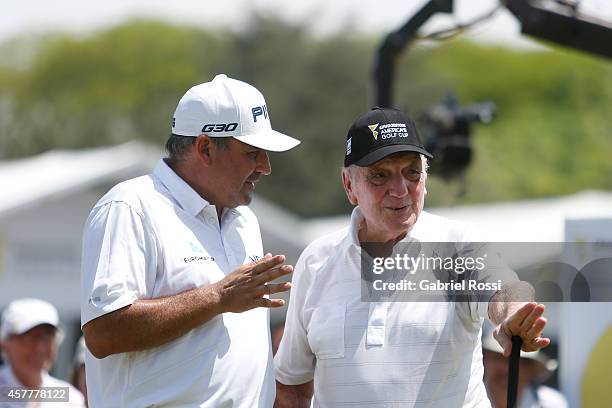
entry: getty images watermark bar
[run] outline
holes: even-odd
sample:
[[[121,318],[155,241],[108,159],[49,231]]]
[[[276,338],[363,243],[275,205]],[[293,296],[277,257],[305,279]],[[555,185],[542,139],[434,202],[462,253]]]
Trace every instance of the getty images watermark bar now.
[[[42,387],[33,389],[20,387],[0,387],[0,403],[4,403],[11,402],[15,403],[38,402],[69,402],[69,387]]]
[[[393,301],[410,302],[414,301],[439,302],[449,301],[458,302],[488,301],[503,285],[525,280],[535,289],[535,300],[542,302],[612,302],[612,242],[576,243],[506,243],[420,242],[412,239],[394,244],[384,243],[364,243],[361,249],[361,292],[363,301]],[[531,301],[527,298],[516,301]]]

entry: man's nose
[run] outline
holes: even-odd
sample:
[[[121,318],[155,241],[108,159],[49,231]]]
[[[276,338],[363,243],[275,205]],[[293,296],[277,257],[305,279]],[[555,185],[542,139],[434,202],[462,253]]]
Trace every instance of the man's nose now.
[[[257,164],[256,171],[264,175],[268,175],[271,174],[271,166],[268,155],[267,151],[263,150],[262,150],[258,156],[258,160]]]
[[[55,336],[51,337],[44,336],[46,337],[39,337],[31,342],[31,347],[38,353],[45,354],[45,355],[51,352],[55,346]]]
[[[406,196],[408,193],[408,185],[409,181],[405,179],[402,175],[394,175],[390,181],[388,192],[391,196],[400,198]]]

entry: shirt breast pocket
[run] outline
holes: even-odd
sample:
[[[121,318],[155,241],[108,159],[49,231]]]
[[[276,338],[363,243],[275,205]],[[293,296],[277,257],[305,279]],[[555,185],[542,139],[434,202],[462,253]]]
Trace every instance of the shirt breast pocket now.
[[[346,306],[325,306],[314,309],[309,324],[307,337],[311,349],[318,359],[325,359],[340,358],[344,357],[345,349],[345,340],[344,342]]]

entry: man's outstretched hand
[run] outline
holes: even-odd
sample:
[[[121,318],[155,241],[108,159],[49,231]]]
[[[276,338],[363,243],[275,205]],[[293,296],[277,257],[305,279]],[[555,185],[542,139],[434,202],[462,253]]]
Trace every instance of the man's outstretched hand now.
[[[213,284],[214,291],[219,297],[219,303],[223,312],[243,312],[258,307],[282,307],[285,303],[283,299],[269,299],[266,295],[287,291],[292,287],[289,282],[274,284],[270,282],[280,277],[291,273],[294,268],[290,265],[284,265],[285,255],[275,255],[267,254],[263,258],[255,262],[242,265],[229,274],[223,279]]]
[[[543,315],[545,309],[545,305],[532,302],[528,302],[519,307],[498,325],[496,327],[493,333],[494,337],[503,348],[503,356],[510,357],[512,346],[511,336],[517,336],[521,337],[523,343],[522,350],[527,352],[538,350],[550,344],[550,338],[542,337],[542,332],[547,322]]]

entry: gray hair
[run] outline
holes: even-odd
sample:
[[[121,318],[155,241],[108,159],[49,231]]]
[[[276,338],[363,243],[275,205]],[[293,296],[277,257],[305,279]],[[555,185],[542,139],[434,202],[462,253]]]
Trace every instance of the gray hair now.
[[[195,144],[197,137],[185,136],[171,134],[166,142],[165,147],[168,154],[168,161],[171,163],[176,163],[183,160],[194,144]],[[228,140],[224,137],[211,137],[212,142],[221,150],[227,150],[228,146]]]
[[[226,150],[229,148],[228,137],[211,137],[212,142],[221,150]]]
[[[353,180],[356,173],[356,170],[358,166],[354,164],[352,164],[346,167],[342,167],[341,170],[344,174],[345,171],[352,181]],[[422,161],[422,170],[424,174],[424,177],[427,178],[428,174],[429,167],[428,158],[422,154],[420,154]]]
[[[165,147],[168,154],[168,161],[171,163],[176,163],[183,160],[188,152],[190,151],[196,140],[196,137],[184,136],[177,135],[171,134],[166,142]]]

